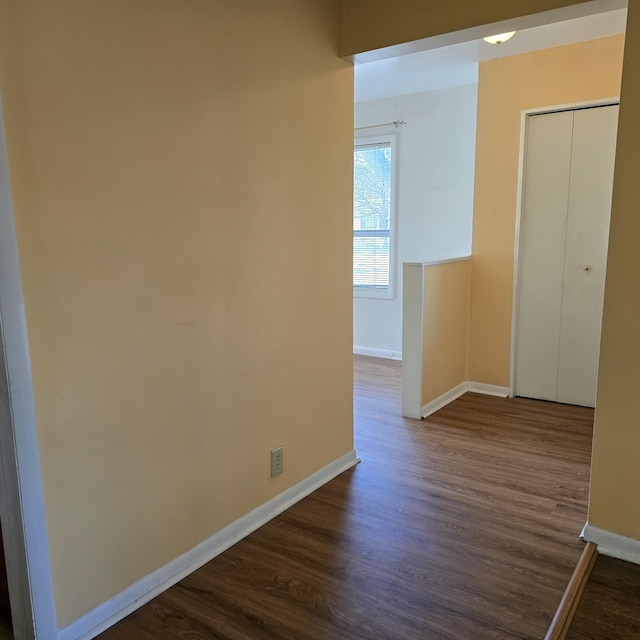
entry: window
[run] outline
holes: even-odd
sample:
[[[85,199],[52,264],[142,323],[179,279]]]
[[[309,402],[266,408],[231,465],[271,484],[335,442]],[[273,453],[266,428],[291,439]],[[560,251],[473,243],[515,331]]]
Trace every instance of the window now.
[[[395,152],[393,135],[380,138],[361,138],[356,141],[354,152],[354,194],[353,217],[353,278],[354,296],[391,298],[393,294],[393,191]]]

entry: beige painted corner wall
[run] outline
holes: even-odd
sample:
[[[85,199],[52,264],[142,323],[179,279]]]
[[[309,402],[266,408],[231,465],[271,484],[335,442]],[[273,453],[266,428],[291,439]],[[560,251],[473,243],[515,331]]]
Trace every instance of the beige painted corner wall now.
[[[471,295],[471,321],[469,351],[469,379],[492,385],[509,386],[516,216],[518,205],[518,175],[520,158],[522,111],[576,103],[619,96],[624,42],[623,35],[606,38],[480,63],[479,76],[473,235],[473,261]]]
[[[335,4],[324,0],[216,1],[127,0],[1,2],[0,76],[31,352],[48,529],[58,623],[62,626],[352,449],[351,268],[351,175],[353,122],[353,71],[337,57]],[[269,449],[284,445],[285,473],[272,481],[269,476]]]
[[[630,2],[621,97],[621,101],[605,296],[593,450],[589,519],[591,525],[640,540],[640,406],[637,400],[640,387],[640,263],[638,256],[640,237],[640,217],[638,213],[640,198],[640,183],[638,176],[640,165],[640,129],[637,116],[640,111],[640,7],[638,1]]]
[[[469,294],[471,267],[471,259],[424,266],[423,285],[424,290],[422,376],[422,406],[426,405],[467,380],[467,347],[469,324]]]

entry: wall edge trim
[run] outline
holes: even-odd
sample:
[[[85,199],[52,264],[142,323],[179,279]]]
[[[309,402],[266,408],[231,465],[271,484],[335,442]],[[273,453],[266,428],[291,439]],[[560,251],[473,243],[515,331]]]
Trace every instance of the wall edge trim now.
[[[640,565],[640,540],[628,537],[603,529],[593,526],[587,523],[584,528],[581,535],[586,541],[595,543],[600,554]]]
[[[502,397],[509,397],[509,387],[475,382],[467,382],[467,391],[487,395]]]
[[[438,397],[432,401],[424,405],[421,410],[422,418],[426,418],[430,415],[447,405],[467,392],[467,382],[462,382],[448,391]]]
[[[400,361],[402,360],[402,352],[393,350],[375,348],[353,345],[353,353],[356,355],[368,356]]]
[[[487,395],[502,397],[507,397],[510,390],[506,387],[466,381],[460,383],[448,391],[423,406],[421,412],[422,418],[425,418],[442,408],[467,392],[472,392]]]
[[[355,448],[282,493],[231,523],[185,553],[131,585],[121,592],[83,615],[68,625],[58,630],[58,640],[89,640],[113,625],[175,584],[287,509],[340,474],[360,462]]]

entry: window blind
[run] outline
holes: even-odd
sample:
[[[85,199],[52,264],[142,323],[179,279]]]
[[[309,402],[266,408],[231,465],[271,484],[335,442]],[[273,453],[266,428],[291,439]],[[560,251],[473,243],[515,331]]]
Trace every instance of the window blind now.
[[[366,145],[357,145],[354,150],[353,259],[353,287],[375,289],[388,289],[390,284],[390,254],[392,151],[391,144],[386,142]]]

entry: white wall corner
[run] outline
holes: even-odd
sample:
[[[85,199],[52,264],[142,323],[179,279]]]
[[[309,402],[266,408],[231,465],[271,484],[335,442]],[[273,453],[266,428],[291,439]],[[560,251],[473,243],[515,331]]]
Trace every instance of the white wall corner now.
[[[355,127],[398,121],[400,113],[407,124],[397,129],[397,200],[394,255],[395,285],[403,286],[403,263],[466,255],[471,253],[477,108],[477,88],[475,84],[410,95],[396,95],[378,100],[355,103]],[[412,356],[402,342],[403,296],[397,291],[394,299],[354,298],[353,340],[355,344],[403,352],[405,358]],[[418,415],[421,405],[419,400],[411,411]],[[384,131],[373,127],[368,131],[374,135]],[[447,153],[439,152],[446,147]]]
[[[640,540],[620,535],[591,525],[587,523],[582,532],[581,536],[585,541],[596,543],[599,552],[604,555],[640,565]]]
[[[402,349],[403,353],[402,368],[402,416],[417,419],[421,419],[422,395],[422,368],[424,312],[424,270],[421,264],[409,263],[403,263],[402,330]]]
[[[293,505],[360,461],[357,457],[356,451],[352,450],[269,501],[243,516],[181,556],[143,578],[109,600],[99,605],[70,624],[58,631],[58,640],[90,640],[163,592]]]

